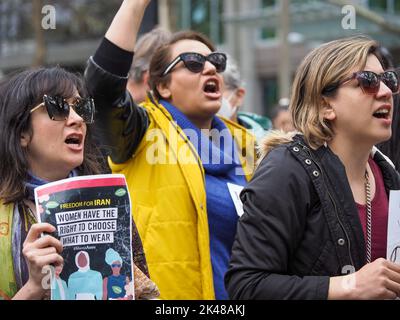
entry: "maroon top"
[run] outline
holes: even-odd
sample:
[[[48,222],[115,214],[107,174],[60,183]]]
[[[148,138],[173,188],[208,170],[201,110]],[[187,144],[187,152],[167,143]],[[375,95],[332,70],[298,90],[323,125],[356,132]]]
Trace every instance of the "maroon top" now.
[[[388,198],[385,189],[382,173],[379,167],[371,157],[368,162],[375,179],[376,191],[373,199],[372,200],[372,240],[371,259],[373,261],[381,257],[386,259],[387,235],[388,213]],[[366,241],[366,206],[356,203],[364,234],[365,239]]]

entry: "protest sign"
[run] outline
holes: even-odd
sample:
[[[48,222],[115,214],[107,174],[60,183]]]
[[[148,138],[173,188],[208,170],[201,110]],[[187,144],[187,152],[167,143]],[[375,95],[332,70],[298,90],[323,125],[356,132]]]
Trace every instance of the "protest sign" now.
[[[62,253],[65,265],[56,267],[53,271],[51,281],[51,295],[53,300],[108,299],[133,299],[133,284],[132,239],[130,203],[125,177],[121,175],[105,175],[73,177],[44,185],[35,189],[35,199],[37,211],[40,216],[38,221],[50,223],[55,226],[56,230],[53,236],[60,240],[64,249]]]
[[[390,190],[389,205],[388,226],[387,241],[387,259],[393,262],[400,264],[400,190]]]

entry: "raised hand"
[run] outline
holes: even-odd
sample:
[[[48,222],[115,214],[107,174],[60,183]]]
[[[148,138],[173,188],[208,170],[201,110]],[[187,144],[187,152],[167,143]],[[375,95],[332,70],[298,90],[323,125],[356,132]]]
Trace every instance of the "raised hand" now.
[[[151,0],[124,0],[120,8],[116,14],[105,36],[108,40],[112,42],[119,47],[127,51],[133,52],[136,41],[138,31],[143,18],[144,12]]]

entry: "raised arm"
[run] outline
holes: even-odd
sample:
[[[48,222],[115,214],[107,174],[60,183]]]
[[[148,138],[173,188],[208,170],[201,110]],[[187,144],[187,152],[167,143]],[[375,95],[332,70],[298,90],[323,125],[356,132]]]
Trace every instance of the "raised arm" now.
[[[118,11],[97,51],[89,60],[85,73],[85,81],[90,95],[94,98],[96,106],[96,134],[100,144],[107,148],[113,162],[118,163],[123,163],[132,156],[144,135],[149,123],[148,117],[145,110],[137,106],[126,89],[128,74],[133,58],[133,50],[144,12],[150,0],[125,0]]]
[[[136,41],[137,36],[143,17],[146,8],[151,0],[124,0],[120,8],[114,18],[105,36],[107,39],[122,49],[128,51],[133,52]]]

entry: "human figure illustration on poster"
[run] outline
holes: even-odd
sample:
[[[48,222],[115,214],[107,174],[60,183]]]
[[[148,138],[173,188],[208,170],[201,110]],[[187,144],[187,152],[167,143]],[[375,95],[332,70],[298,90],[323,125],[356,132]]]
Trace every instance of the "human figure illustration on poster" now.
[[[391,262],[399,263],[400,265],[400,243],[396,244],[398,245],[395,245],[391,252],[390,257],[389,257]],[[400,220],[398,220],[396,225],[397,225],[399,231],[400,229]]]
[[[397,246],[393,249],[391,254],[390,256],[390,260],[391,262],[400,263],[400,245]]]
[[[103,279],[103,300],[114,299],[122,299],[126,296],[126,292],[125,287],[130,281],[129,277],[121,274],[122,264],[123,260],[118,252],[111,248],[109,248],[105,254],[105,262],[111,267],[112,274],[108,276]]]
[[[62,280],[60,276],[63,270],[63,264],[62,264],[55,267],[52,282],[51,295],[51,299],[54,300],[67,300],[68,298],[68,289],[66,281]]]
[[[78,270],[70,275],[68,282],[69,300],[102,300],[102,277],[100,272],[90,269],[90,259],[89,254],[85,251],[79,251],[75,257],[75,262]]]

